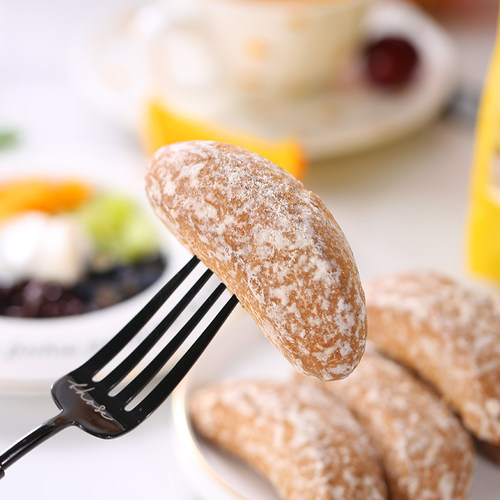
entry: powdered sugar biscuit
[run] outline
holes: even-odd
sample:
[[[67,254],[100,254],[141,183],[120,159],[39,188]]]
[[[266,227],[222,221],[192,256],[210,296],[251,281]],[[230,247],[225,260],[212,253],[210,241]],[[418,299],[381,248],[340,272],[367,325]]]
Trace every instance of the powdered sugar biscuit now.
[[[268,160],[237,146],[208,141],[193,141],[169,145],[159,150],[152,159],[146,182],[149,199],[159,217],[186,248],[196,255],[224,282],[254,319],[262,331],[299,372],[327,380],[343,378],[352,372],[363,354],[366,337],[366,312],[363,292],[353,254],[345,237],[337,223],[322,201],[291,175]]]
[[[459,421],[434,391],[402,366],[377,354],[366,353],[355,372],[345,380],[332,382],[314,382],[327,389],[348,406],[367,432],[380,455],[384,468],[391,500],[413,500],[419,498],[427,500],[465,500],[468,496],[472,477],[475,453],[472,440]]]
[[[284,500],[381,500],[386,498],[386,489],[381,468],[367,435],[346,407],[322,389],[307,384],[249,380],[227,382],[198,390],[190,400],[190,415],[195,429],[206,439],[243,459],[264,475],[272,484]]]
[[[366,285],[367,301],[370,329],[370,338],[379,350],[414,370],[434,387],[459,415],[466,427],[480,440],[500,444],[500,301],[491,294],[436,272],[428,271],[408,273],[380,279]]]

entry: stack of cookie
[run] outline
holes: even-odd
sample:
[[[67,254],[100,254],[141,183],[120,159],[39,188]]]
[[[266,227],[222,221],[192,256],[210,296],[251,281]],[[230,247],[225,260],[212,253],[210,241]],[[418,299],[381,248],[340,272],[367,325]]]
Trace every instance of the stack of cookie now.
[[[465,500],[469,494],[475,455],[472,436],[494,454],[500,451],[500,301],[434,272],[412,273],[381,279],[366,285],[366,302],[354,256],[341,229],[322,201],[293,177],[265,159],[236,146],[208,141],[196,141],[165,146],[154,156],[147,179],[147,192],[153,206],[168,228],[226,284],[268,338],[300,374],[287,381],[259,380],[230,381],[197,390],[190,399],[191,422],[202,437],[243,459],[265,475],[285,500]],[[366,353],[367,320],[372,349]]]

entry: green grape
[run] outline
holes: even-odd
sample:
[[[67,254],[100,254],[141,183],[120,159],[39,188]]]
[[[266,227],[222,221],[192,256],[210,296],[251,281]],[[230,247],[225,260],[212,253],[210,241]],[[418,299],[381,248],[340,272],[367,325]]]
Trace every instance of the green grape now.
[[[135,202],[129,198],[120,194],[106,193],[97,196],[80,208],[77,215],[85,230],[93,242],[96,251],[99,256],[109,260],[109,265],[117,262],[126,264],[135,261],[143,256],[158,250],[159,244],[155,229],[152,222],[146,214],[142,212]]]

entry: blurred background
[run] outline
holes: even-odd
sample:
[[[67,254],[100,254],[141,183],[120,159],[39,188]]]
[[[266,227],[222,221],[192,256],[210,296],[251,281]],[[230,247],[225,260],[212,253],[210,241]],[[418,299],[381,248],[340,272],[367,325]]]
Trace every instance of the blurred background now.
[[[197,8],[194,1],[176,2],[177,8],[170,9],[167,1],[151,2],[118,1],[98,2],[61,2],[54,0],[39,2],[24,0],[13,2],[3,0],[1,4],[0,55],[1,86],[0,127],[6,131],[15,131],[19,139],[18,148],[65,150],[91,150],[104,149],[135,154],[142,151],[140,138],[134,133],[141,125],[130,126],[129,118],[148,84],[146,80],[164,78],[145,74],[147,64],[144,46],[168,24],[162,16],[169,16],[171,11],[188,11]],[[481,90],[486,68],[493,47],[497,3],[493,0],[465,1],[430,0],[421,2],[433,20],[443,27],[459,53],[457,68],[459,76],[457,88],[474,102]],[[182,64],[190,66],[199,62],[199,54],[181,40],[175,40],[183,54],[190,53],[193,59],[179,57],[171,73],[182,74]],[[194,74],[185,86],[197,87]],[[162,75],[168,70],[157,65],[156,72]],[[208,104],[200,105],[201,112],[208,114]],[[198,67],[200,79],[207,76]]]
[[[84,2],[11,2],[4,0],[1,4],[1,92],[1,117],[2,129],[14,131],[18,136],[20,148],[39,148],[70,151],[73,147],[81,150],[125,148],[132,153],[138,150],[133,138],[123,138],[123,131],[104,120],[96,107],[85,99],[74,78],[73,70],[77,63],[77,50],[81,43],[103,26],[105,22],[128,6],[137,5],[132,2],[95,2],[91,4]]]
[[[20,160],[36,170],[37,157],[75,169],[104,170],[125,174],[125,165],[138,174],[139,182],[148,156],[162,144],[186,139],[212,139],[238,143],[270,158],[299,177],[326,199],[352,239],[361,269],[368,276],[385,271],[383,262],[374,270],[365,241],[366,236],[384,255],[405,222],[386,224],[384,199],[423,201],[425,197],[414,188],[416,182],[425,183],[427,196],[419,227],[427,228],[424,215],[442,207],[444,186],[429,176],[440,176],[436,163],[443,169],[455,169],[448,190],[455,206],[448,205],[446,225],[454,227],[453,257],[449,255],[451,246],[439,244],[428,260],[405,246],[391,261],[391,265],[453,263],[454,270],[462,267],[462,236],[474,139],[476,114],[495,40],[498,3],[492,0],[424,0],[417,2],[352,1],[348,2],[308,2],[304,5],[335,5],[329,14],[336,29],[322,27],[316,19],[327,16],[296,9],[300,2],[277,2],[281,10],[288,4],[295,9],[287,28],[284,13],[265,11],[274,2],[251,2],[184,0],[82,2],[2,0],[0,20],[0,128],[2,135],[0,162],[5,172]],[[243,24],[237,17],[249,18],[248,13],[228,12],[228,8],[248,4],[257,19],[272,19],[262,33],[255,32],[255,18]],[[332,70],[324,75],[316,74],[306,61],[317,57],[332,61]],[[345,24],[350,29],[340,30],[336,24],[338,4],[348,4]],[[314,35],[296,36],[306,15]],[[223,52],[228,45],[239,48],[231,53]],[[329,47],[329,54],[318,49],[318,44]],[[359,217],[366,206],[371,207],[366,217]],[[304,82],[303,75],[311,74],[314,81]],[[334,31],[338,39],[327,38]]]
[[[143,193],[143,178],[148,159],[159,146],[180,140],[211,139],[239,144],[266,156],[291,172],[324,199],[351,242],[363,280],[411,268],[430,267],[461,277],[474,275],[466,257],[472,233],[468,231],[472,178],[478,145],[483,134],[491,142],[495,133],[476,129],[477,114],[495,44],[498,12],[497,0],[445,0],[397,1],[369,0],[280,1],[246,0],[71,0],[0,0],[0,300],[13,300],[0,319],[0,450],[53,412],[47,391],[53,378],[83,359],[140,306],[127,300],[110,317],[73,327],[78,334],[72,337],[45,324],[8,322],[7,316],[80,314],[87,304],[75,303],[75,287],[84,281],[85,300],[106,308],[122,300],[125,287],[133,296],[150,287],[164,272],[172,272],[184,257],[173,241],[163,245],[163,229],[144,230],[146,218],[153,219]],[[12,481],[1,485],[9,498],[34,498],[34,484],[38,485],[37,498],[60,498],[40,461],[59,462],[61,484],[70,488],[82,466],[92,474],[101,491],[133,499],[135,494],[153,495],[170,487],[171,498],[194,499],[188,480],[183,479],[171,444],[174,431],[168,407],[152,417],[152,423],[116,447],[98,448],[102,459],[94,461],[95,442],[84,436],[56,439],[12,474]],[[18,258],[30,236],[39,231],[40,241],[28,240],[33,250],[48,239],[47,226],[32,220],[6,230],[13,216],[36,210],[55,215],[75,209],[91,240],[74,239],[75,227],[46,244],[47,261],[70,262],[54,292],[54,275],[39,273],[50,266]],[[496,499],[492,481],[499,481],[498,470],[482,468],[475,478],[472,500]],[[129,457],[146,449],[148,456],[135,472],[149,484],[128,485]],[[119,464],[116,483],[110,488],[101,460]],[[97,199],[85,189],[94,184],[114,194]],[[97,287],[86,272],[110,275]],[[77,453],[73,463],[61,464],[60,454]],[[64,185],[31,184],[46,176]],[[500,277],[485,269],[478,274],[496,282]],[[148,277],[140,283],[130,271],[140,261],[138,275]],[[500,215],[485,232],[497,231]],[[76,179],[77,186],[64,184],[68,178]],[[63,296],[66,306],[53,306]],[[87,498],[83,490],[71,498]],[[133,202],[146,211],[142,217]],[[22,481],[27,474],[38,481]],[[476,240],[484,246],[484,233]]]

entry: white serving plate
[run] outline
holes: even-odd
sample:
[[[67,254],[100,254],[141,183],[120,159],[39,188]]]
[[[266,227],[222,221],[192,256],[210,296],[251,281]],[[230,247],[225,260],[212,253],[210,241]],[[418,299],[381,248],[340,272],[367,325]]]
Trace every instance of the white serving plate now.
[[[420,54],[421,64],[415,80],[400,92],[378,91],[358,78],[318,94],[292,100],[245,104],[228,89],[217,86],[217,72],[200,45],[199,32],[191,28],[186,29],[197,1],[192,1],[182,14],[181,31],[164,19],[176,14],[165,7],[169,3],[150,4],[115,18],[84,44],[75,60],[75,80],[89,100],[121,126],[125,125],[137,133],[142,121],[145,100],[158,93],[175,109],[222,127],[258,134],[268,138],[296,137],[304,146],[309,159],[314,160],[355,152],[394,141],[425,125],[437,115],[449,101],[457,86],[457,59],[452,41],[437,23],[413,4],[395,1],[375,2],[366,23],[365,34],[401,33],[413,41]]]
[[[240,461],[202,441],[193,431],[187,415],[186,408],[190,393],[197,387],[230,378],[258,377],[275,378],[289,377],[292,369],[261,333],[250,318],[240,310],[238,314],[245,315],[238,325],[238,329],[225,328],[219,334],[173,396],[173,414],[177,437],[176,450],[187,484],[191,485],[195,493],[203,500],[280,500],[267,481]],[[478,456],[469,500],[497,500],[500,489],[500,466],[496,466]]]
[[[52,382],[82,363],[118,331],[147,301],[159,287],[189,259],[189,255],[168,233],[158,222],[159,235],[163,236],[164,249],[167,260],[167,266],[164,274],[156,284],[137,295],[112,307],[77,316],[51,319],[29,319],[0,317],[0,393],[23,394],[48,393]],[[90,158],[60,157],[56,159],[52,156],[15,154],[0,156],[0,179],[17,178],[30,175],[63,178],[73,177],[91,182],[96,186],[128,194],[147,208],[144,190],[144,167],[123,160],[120,154]]]

